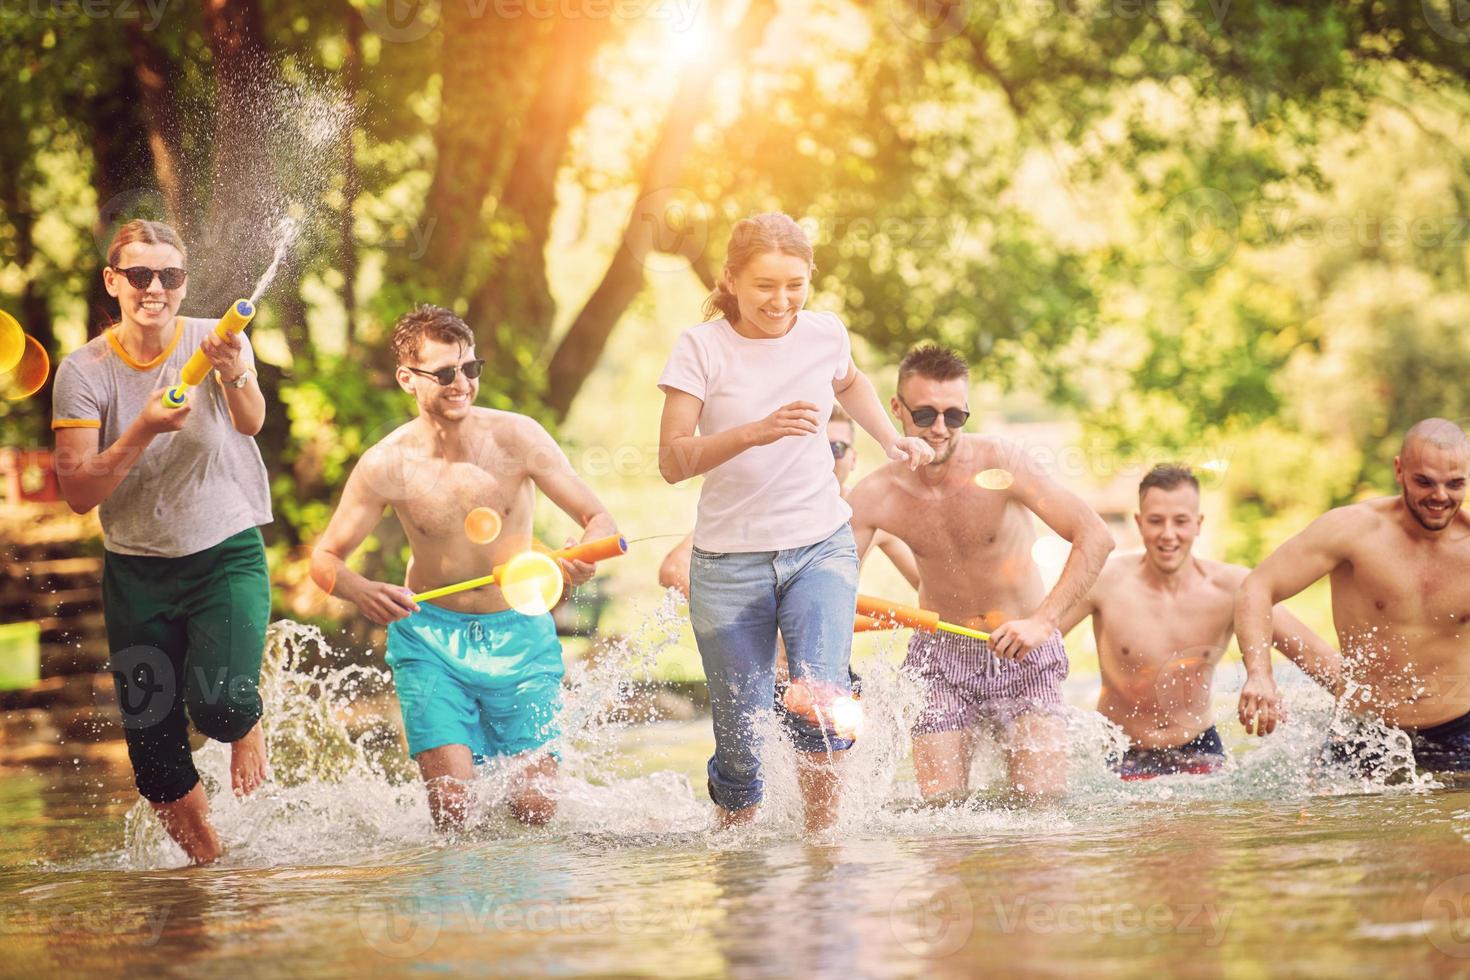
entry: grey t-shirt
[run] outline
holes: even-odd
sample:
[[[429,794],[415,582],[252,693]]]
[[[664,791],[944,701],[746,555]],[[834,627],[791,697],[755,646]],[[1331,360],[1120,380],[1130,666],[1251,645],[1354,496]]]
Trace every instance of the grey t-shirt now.
[[[254,439],[235,430],[219,382],[212,370],[202,383],[189,391],[190,415],[181,431],[157,434],[123,480],[99,506],[105,549],[118,554],[176,558],[206,550],[238,532],[272,521],[267,472]],[[56,371],[52,428],[98,428],[100,452],[111,446],[142,412],[146,400],[155,389],[178,383],[184,365],[216,321],[179,317],[172,341],[158,358],[143,364],[128,356],[110,329],[67,356]],[[249,341],[242,332],[241,339],[249,351]]]

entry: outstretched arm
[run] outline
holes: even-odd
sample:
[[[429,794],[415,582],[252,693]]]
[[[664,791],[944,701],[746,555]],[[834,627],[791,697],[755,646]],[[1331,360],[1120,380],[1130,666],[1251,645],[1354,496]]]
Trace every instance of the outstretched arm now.
[[[833,384],[834,393],[838,402],[854,421],[878,442],[888,459],[904,463],[912,470],[933,460],[935,451],[923,440],[915,437],[903,436],[898,432],[886,414],[870,379],[850,360],[847,375]]]
[[[1044,523],[1072,545],[1068,559],[1056,584],[1031,616],[1003,624],[992,632],[990,644],[993,651],[999,656],[1019,659],[1043,643],[1060,625],[1066,613],[1089,593],[1115,544],[1111,534],[1102,520],[1081,498],[1052,479],[1017,446],[1012,470],[1013,482],[1007,492],[1039,517]]]
[[[522,435],[527,471],[536,486],[560,509],[584,529],[583,542],[616,535],[618,530],[615,522],[594,492],[576,473],[566,455],[545,429],[533,420],[526,419]],[[595,571],[595,563],[561,560],[562,568],[571,584],[580,585],[591,579]]]
[[[1335,697],[1342,695],[1344,685],[1343,672],[1343,659],[1338,651],[1308,627],[1282,605],[1278,604],[1272,609],[1272,644],[1306,674]]]
[[[1281,546],[1245,577],[1236,594],[1234,625],[1247,674],[1238,709],[1240,720],[1248,731],[1260,735],[1272,733],[1281,718],[1279,698],[1271,671],[1270,652],[1275,636],[1273,606],[1297,594],[1317,580],[1329,574],[1346,556],[1346,545],[1356,521],[1350,508],[1340,508],[1322,516]]]

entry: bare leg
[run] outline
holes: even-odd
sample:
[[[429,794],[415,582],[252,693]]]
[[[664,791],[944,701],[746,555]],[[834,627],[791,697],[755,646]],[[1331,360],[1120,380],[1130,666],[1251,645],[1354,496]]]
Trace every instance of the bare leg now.
[[[184,797],[170,803],[154,803],[150,804],[172,839],[184,850],[192,864],[199,865],[209,864],[218,859],[223,852],[222,845],[208,818],[209,806],[203,783],[199,782]]]
[[[557,761],[553,756],[547,755],[527,765],[516,780],[509,804],[511,812],[522,823],[533,826],[545,825],[555,813],[555,801],[546,794],[541,783],[542,779],[555,776],[557,771]]]
[[[256,725],[243,738],[231,743],[231,776],[233,790],[236,796],[245,796],[254,791],[268,776],[266,747],[261,722],[257,721]]]
[[[1046,713],[1026,713],[1017,719],[1011,732],[1007,756],[1012,793],[1032,801],[1052,801],[1064,795],[1067,787],[1066,722],[1064,718]]]
[[[452,744],[424,751],[415,756],[428,791],[430,809],[436,828],[442,832],[450,832],[463,829],[468,814],[469,796],[469,784],[473,777],[473,757],[467,745]]]
[[[843,757],[841,752],[831,754],[821,751],[800,754],[798,761],[799,784],[804,804],[805,828],[809,833],[829,829],[836,821],[840,801],[838,761]]]
[[[962,730],[918,735],[913,738],[913,753],[915,774],[921,794],[926,801],[941,802],[962,799],[968,791],[968,779],[973,747],[968,733]]]

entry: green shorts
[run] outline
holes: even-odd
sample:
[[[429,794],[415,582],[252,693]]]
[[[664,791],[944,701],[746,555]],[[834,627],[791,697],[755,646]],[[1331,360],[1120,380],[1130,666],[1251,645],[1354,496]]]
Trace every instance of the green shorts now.
[[[167,803],[182,798],[199,782],[188,740],[189,719],[203,735],[228,743],[247,735],[262,716],[258,683],[271,605],[270,585],[260,529],[251,527],[204,551],[178,558],[144,557],[105,552],[103,583],[104,610],[110,650],[109,668],[113,673],[131,762],[140,794],[152,802]]]
[[[466,745],[477,758],[514,755],[540,748],[555,736],[564,667],[560,642],[551,615],[527,616],[513,610],[487,614],[469,614],[450,611],[426,602],[413,614],[389,625],[386,661],[392,670],[411,756],[450,744]]]

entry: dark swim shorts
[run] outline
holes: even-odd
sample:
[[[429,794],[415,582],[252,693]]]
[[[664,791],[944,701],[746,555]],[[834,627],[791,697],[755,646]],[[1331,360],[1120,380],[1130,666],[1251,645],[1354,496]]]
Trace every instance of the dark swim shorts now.
[[[1409,737],[1416,765],[1421,769],[1434,772],[1470,772],[1470,712],[1462,716],[1439,725],[1415,729],[1402,729]],[[1374,771],[1391,762],[1389,748],[1380,737],[1373,737],[1366,732],[1331,733],[1323,749],[1321,760],[1324,765],[1348,766],[1361,771]]]
[[[1207,774],[1219,770],[1225,763],[1226,757],[1217,729],[1211,726],[1194,739],[1180,746],[1160,748],[1131,748],[1112,766],[1123,780],[1139,780],[1174,774]]]

